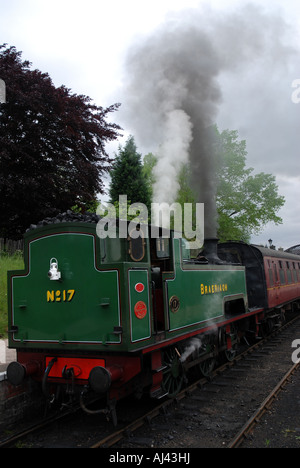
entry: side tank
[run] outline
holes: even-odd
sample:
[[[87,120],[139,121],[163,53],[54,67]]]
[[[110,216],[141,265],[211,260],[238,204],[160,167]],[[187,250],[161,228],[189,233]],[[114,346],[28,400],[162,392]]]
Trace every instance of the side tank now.
[[[96,236],[95,225],[83,223],[60,223],[31,231],[25,235],[25,246],[24,250],[25,270],[8,272],[8,281],[9,347],[20,348],[79,349],[107,349],[108,345],[113,348],[124,345],[121,332],[120,269],[112,267],[102,268],[100,254],[100,239]]]

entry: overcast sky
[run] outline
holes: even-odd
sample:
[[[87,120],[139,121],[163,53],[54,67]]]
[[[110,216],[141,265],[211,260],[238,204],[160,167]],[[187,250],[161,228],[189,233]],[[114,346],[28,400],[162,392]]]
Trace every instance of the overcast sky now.
[[[258,2],[251,2],[240,0],[213,0],[209,2],[190,0],[82,0],[0,0],[0,43],[8,43],[23,52],[23,58],[32,61],[33,67],[48,73],[56,86],[65,85],[75,93],[89,95],[98,105],[106,106],[120,101],[125,109],[129,102],[124,94],[124,80],[128,79],[128,70],[125,66],[127,54],[142,42],[144,37],[151,37],[162,24],[175,18],[186,17],[186,10],[192,8],[198,21],[199,29],[211,28],[214,46],[232,66],[223,66],[217,78],[221,97],[215,120],[220,130],[238,130],[240,138],[246,140],[248,152],[247,164],[258,172],[262,171],[275,174],[280,193],[286,197],[286,204],[280,213],[284,223],[278,226],[270,225],[252,241],[266,243],[270,237],[276,246],[288,247],[300,243],[300,173],[299,142],[300,104],[292,103],[293,81],[300,78],[300,2],[295,0],[266,0]],[[244,48],[245,28],[249,45],[257,41],[256,55],[251,52],[248,59],[246,54],[240,60],[235,56],[241,43]],[[124,128],[126,134],[131,133],[135,136],[134,124],[127,120],[122,120],[122,112],[111,117]],[[229,47],[222,34],[226,30],[218,27],[222,22],[237,35],[235,42]],[[243,7],[250,3],[259,6],[260,13],[256,20],[254,15],[245,17]],[[150,149],[137,139],[140,153]],[[263,35],[266,47],[260,48],[259,36]],[[238,33],[239,23],[244,29]]]

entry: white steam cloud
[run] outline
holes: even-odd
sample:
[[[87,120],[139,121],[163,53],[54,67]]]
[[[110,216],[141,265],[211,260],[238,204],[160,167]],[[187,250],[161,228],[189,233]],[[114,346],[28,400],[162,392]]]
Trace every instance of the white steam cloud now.
[[[181,355],[180,360],[181,362],[185,362],[187,358],[191,356],[192,354],[200,349],[202,345],[202,341],[201,338],[193,337],[188,342],[182,354]]]

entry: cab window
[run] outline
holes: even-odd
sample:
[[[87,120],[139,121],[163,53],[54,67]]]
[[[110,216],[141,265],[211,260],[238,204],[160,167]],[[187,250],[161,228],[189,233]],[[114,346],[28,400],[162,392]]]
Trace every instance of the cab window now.
[[[191,257],[190,252],[190,247],[189,243],[185,238],[181,238],[181,248],[182,260],[190,260]]]
[[[130,256],[130,257],[134,262],[138,262],[140,261],[144,258],[145,254],[145,243],[144,234],[142,230],[139,231],[139,235],[140,236],[136,237],[137,230],[135,229],[130,232],[128,239],[128,252]],[[135,233],[134,237],[133,238],[133,233]]]
[[[156,239],[156,255],[158,259],[168,258],[170,255],[169,242],[169,238],[160,238]]]

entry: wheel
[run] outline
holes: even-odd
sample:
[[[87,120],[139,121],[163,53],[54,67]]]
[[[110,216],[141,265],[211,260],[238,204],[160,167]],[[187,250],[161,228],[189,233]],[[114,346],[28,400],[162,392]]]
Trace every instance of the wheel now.
[[[199,367],[201,372],[204,377],[209,377],[211,374],[214,368],[216,363],[216,359],[214,358],[208,358],[208,359],[199,364]]]
[[[228,362],[232,362],[235,359],[237,352],[236,348],[232,348],[231,350],[226,350],[224,353],[225,357]]]
[[[199,350],[198,357],[205,356],[205,354],[209,354],[213,352],[214,352],[216,345],[216,335],[214,334],[204,336],[201,348]],[[216,363],[216,358],[215,356],[211,356],[199,364],[199,369],[201,373],[204,377],[209,377],[215,367]]]
[[[230,328],[230,336],[232,345],[231,349],[226,349],[224,352],[225,361],[230,362],[232,362],[235,358],[237,353],[239,340],[238,331],[235,325],[233,323]],[[223,330],[222,333],[221,344],[223,344],[227,345],[226,343],[226,339],[227,335],[225,330]]]
[[[175,346],[164,351],[163,358],[163,363],[166,368],[163,372],[163,376],[162,389],[169,395],[167,396],[171,398],[177,395],[181,389],[184,381],[184,371],[182,365],[180,361],[180,356]]]

